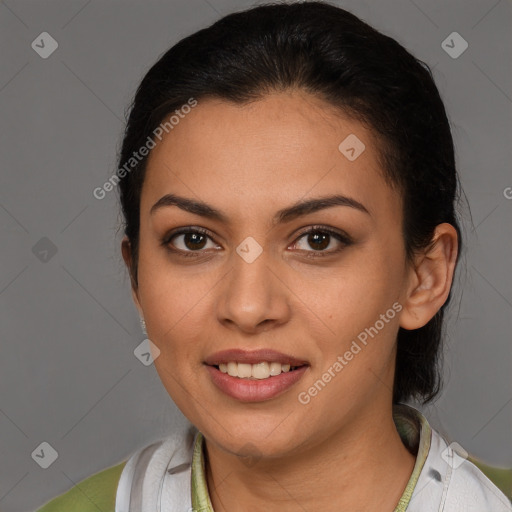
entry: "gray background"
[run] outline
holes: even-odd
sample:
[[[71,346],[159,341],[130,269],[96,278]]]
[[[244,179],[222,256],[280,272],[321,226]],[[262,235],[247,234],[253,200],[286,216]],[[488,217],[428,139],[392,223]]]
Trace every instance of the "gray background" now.
[[[103,184],[115,169],[125,111],[145,70],[173,43],[230,12],[255,4],[242,0],[116,1],[8,1],[0,2],[0,122],[1,173],[0,222],[2,234],[0,276],[1,325],[0,390],[0,510],[6,512],[31,511],[93,473],[126,459],[134,450],[186,424],[164,389],[153,366],[144,366],[132,353],[143,338],[119,251],[118,211],[113,191],[102,201],[93,198],[92,189]],[[448,325],[444,394],[426,413],[431,423],[451,440],[492,464],[512,466],[512,371],[511,202],[503,193],[511,183],[511,2],[506,0],[478,1],[366,1],[356,0],[337,2],[406,46],[411,52],[434,67],[434,75],[450,116],[460,177],[473,214],[462,208],[466,244]],[[48,59],[41,58],[30,45],[43,30],[50,33],[60,46]],[[459,32],[470,46],[461,56],[453,60],[440,45],[453,30]],[[54,447],[59,457],[48,469],[42,469],[30,455],[44,440]]]

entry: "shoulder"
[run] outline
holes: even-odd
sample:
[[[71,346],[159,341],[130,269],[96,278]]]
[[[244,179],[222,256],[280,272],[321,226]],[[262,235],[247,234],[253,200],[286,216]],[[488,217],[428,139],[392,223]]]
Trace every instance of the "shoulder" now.
[[[117,465],[101,471],[76,484],[73,488],[48,502],[36,512],[96,512],[100,510],[103,512],[114,512],[117,486],[122,472],[127,462],[125,461]]]
[[[433,510],[444,510],[452,512],[512,512],[512,505],[509,499],[478,467],[469,460],[468,455],[457,443],[448,444],[445,440],[436,430],[432,429],[431,434],[431,443],[429,452],[412,497],[410,507],[411,512],[421,512]]]
[[[485,510],[490,510],[497,512],[512,512],[512,504],[507,496],[471,461],[459,455],[455,455],[453,460],[455,465],[451,470],[451,481],[446,493],[446,503],[460,507],[460,510],[476,511]]]
[[[151,496],[159,494],[152,487],[169,468],[169,463],[176,465],[190,465],[192,442],[198,430],[191,426],[185,430],[178,430],[167,437],[153,442],[137,450],[125,461],[95,474],[78,483],[70,490],[54,498],[39,508],[36,512],[99,512],[115,512],[117,500],[122,510],[130,508],[124,505],[128,499],[139,491],[139,486],[143,486],[146,494],[151,487]]]
[[[476,458],[476,457],[471,456],[467,458],[471,462],[488,478],[512,501],[512,467],[506,468],[491,466]]]
[[[140,503],[143,496],[147,510],[158,510],[163,496],[171,510],[189,510],[191,506],[191,469],[194,447],[198,432],[190,423],[186,429],[175,431],[167,437],[156,441],[140,449],[131,456],[127,462],[119,481],[116,499],[116,505],[119,510],[126,511],[130,510],[132,503]]]

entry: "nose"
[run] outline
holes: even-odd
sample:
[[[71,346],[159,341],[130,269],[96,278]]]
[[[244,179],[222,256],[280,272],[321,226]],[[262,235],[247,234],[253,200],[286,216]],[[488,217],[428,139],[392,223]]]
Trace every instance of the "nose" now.
[[[232,257],[231,270],[226,276],[218,290],[217,305],[217,315],[219,322],[229,328],[252,334],[270,329],[285,323],[290,319],[290,291],[284,283],[283,276],[279,276],[278,265],[271,261],[271,256],[265,250],[253,261],[244,258],[234,251]]]

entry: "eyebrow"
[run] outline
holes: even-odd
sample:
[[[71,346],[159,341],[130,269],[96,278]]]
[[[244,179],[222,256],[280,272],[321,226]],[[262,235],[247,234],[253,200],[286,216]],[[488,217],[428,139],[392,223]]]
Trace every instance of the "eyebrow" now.
[[[309,214],[328,208],[336,206],[345,206],[353,208],[371,216],[371,215],[364,205],[352,198],[342,195],[336,194],[305,200],[299,201],[290,206],[280,210],[273,217],[273,224],[278,224],[288,222],[298,217]],[[204,202],[179,196],[174,194],[166,194],[157,201],[150,209],[150,215],[152,215],[158,210],[164,207],[176,206],[183,210],[201,216],[226,223],[230,223],[228,217],[220,211]]]

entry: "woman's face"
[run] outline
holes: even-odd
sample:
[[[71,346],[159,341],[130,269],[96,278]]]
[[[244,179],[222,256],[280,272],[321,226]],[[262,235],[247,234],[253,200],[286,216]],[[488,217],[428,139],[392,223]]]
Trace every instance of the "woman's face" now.
[[[302,91],[272,94],[244,107],[214,99],[200,101],[157,145],[150,154],[141,200],[138,284],[134,297],[145,319],[149,338],[161,351],[154,364],[168,392],[182,412],[210,440],[228,452],[249,455],[284,456],[299,447],[313,447],[359,419],[390,407],[394,368],[395,342],[399,326],[401,304],[406,295],[410,272],[406,264],[402,227],[401,197],[383,179],[372,134],[360,123],[334,113],[332,108]],[[266,376],[266,365],[248,366],[251,361],[275,363],[267,368],[282,375],[250,379],[231,376],[211,365],[222,362],[245,362],[245,366],[228,365],[243,375]],[[317,199],[346,196],[346,202],[319,203],[278,217],[279,212]],[[187,209],[162,198],[169,194],[203,206]],[[302,368],[287,372],[278,364],[289,360]],[[195,234],[175,234],[182,228],[205,230]],[[276,351],[280,354],[249,354],[256,350]],[[225,350],[240,350],[239,354],[215,355]]]

